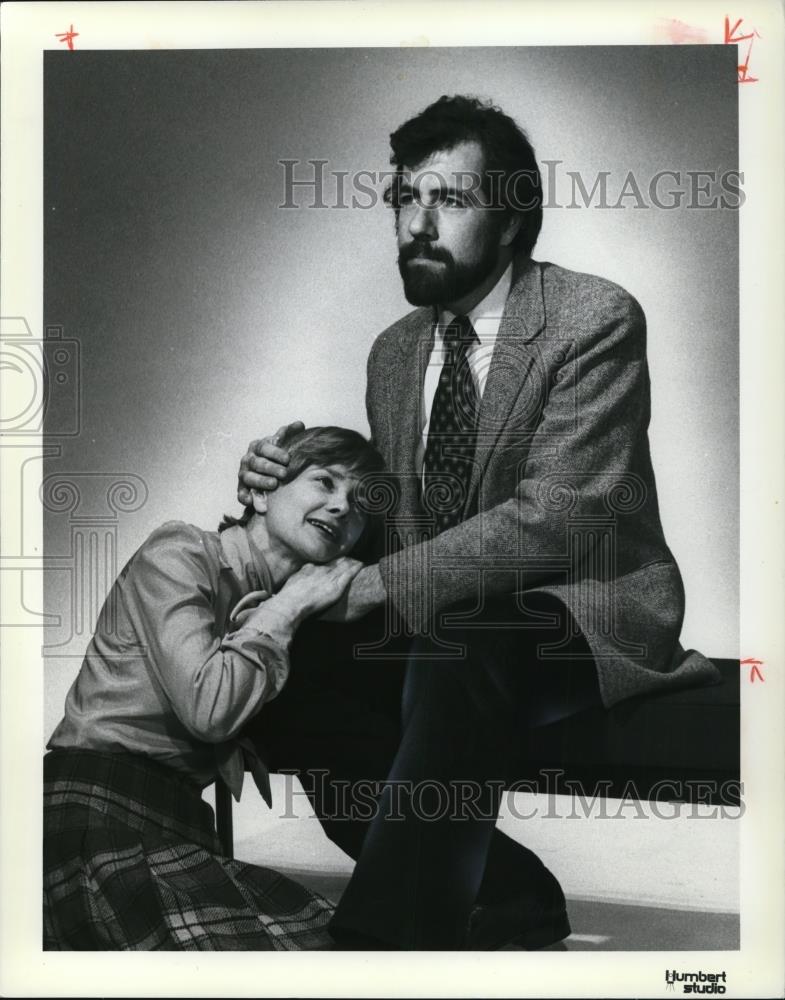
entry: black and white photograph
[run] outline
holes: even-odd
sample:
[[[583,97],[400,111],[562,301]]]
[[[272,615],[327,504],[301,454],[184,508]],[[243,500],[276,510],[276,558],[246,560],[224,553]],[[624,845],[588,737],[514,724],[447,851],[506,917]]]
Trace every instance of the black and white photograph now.
[[[25,807],[4,821],[3,863],[24,899],[18,920],[5,879],[3,957],[25,946],[28,960],[9,974],[7,995],[182,995],[184,978],[204,995],[392,995],[665,996],[687,993],[776,996],[785,984],[782,954],[782,526],[780,325],[781,228],[767,255],[768,232],[782,222],[782,128],[767,131],[764,102],[782,98],[781,17],[772,3],[728,13],[711,2],[672,12],[532,4],[284,3],[5,5],[2,361],[4,792],[23,793],[13,768],[25,757]],[[297,952],[296,959],[180,955],[162,982],[137,954],[123,984],[111,972],[118,952]],[[28,87],[16,108],[7,91],[12,72]],[[29,233],[10,228],[24,206],[34,207]]]

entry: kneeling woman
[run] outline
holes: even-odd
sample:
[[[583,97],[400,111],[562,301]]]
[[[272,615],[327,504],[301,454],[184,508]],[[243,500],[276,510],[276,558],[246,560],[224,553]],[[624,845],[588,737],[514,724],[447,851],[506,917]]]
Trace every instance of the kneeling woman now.
[[[339,428],[313,428],[291,434],[282,442],[291,454],[288,476],[275,492],[257,495],[241,521],[226,518],[217,533],[172,521],[153,532],[129,561],[111,589],[44,760],[44,947],[48,949],[277,949],[328,947],[331,940],[325,928],[333,910],[326,900],[276,872],[222,857],[211,810],[200,793],[221,774],[238,799],[245,767],[250,765],[262,793],[270,801],[266,770],[239,735],[242,728],[285,684],[289,668],[287,650],[298,624],[338,600],[362,564],[347,557],[366,528],[365,517],[356,507],[353,494],[360,476],[381,470],[382,458],[360,434]]]

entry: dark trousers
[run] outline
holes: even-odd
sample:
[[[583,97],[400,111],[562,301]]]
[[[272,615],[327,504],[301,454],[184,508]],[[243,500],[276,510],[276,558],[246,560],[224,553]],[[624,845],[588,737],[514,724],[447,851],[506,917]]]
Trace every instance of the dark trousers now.
[[[437,637],[411,639],[385,660],[356,658],[352,648],[381,636],[382,623],[375,616],[353,626],[315,623],[300,631],[292,650],[292,672],[286,687],[258,716],[251,735],[264,746],[273,770],[296,770],[329,837],[358,862],[332,924],[335,929],[376,937],[390,947],[410,949],[460,948],[473,904],[499,902],[524,890],[538,860],[524,847],[494,829],[502,791],[520,770],[528,730],[601,703],[595,669],[583,637],[575,636],[555,655],[542,648],[570,635],[571,619],[563,605],[543,597],[522,611],[513,600],[490,603],[475,626],[442,627]],[[432,658],[444,650],[439,640],[463,647],[447,659]]]

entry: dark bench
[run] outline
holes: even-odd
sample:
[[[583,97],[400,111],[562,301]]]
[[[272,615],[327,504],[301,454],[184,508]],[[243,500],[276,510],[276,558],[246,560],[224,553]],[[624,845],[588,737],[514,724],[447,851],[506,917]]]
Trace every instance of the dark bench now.
[[[588,799],[597,796],[674,802],[679,801],[734,806],[740,803],[740,665],[738,660],[714,659],[722,675],[722,683],[625,701],[609,710],[591,710],[529,733],[528,764],[515,789],[567,795],[578,791]],[[221,780],[216,783],[216,816],[218,833],[225,855],[233,857],[232,798]]]
[[[722,674],[722,683],[628,700],[609,710],[590,710],[529,734],[528,767],[522,778],[532,781],[539,791],[567,794],[577,786],[585,793],[648,800],[700,802],[738,806],[740,799],[740,665],[738,660],[713,659]]]

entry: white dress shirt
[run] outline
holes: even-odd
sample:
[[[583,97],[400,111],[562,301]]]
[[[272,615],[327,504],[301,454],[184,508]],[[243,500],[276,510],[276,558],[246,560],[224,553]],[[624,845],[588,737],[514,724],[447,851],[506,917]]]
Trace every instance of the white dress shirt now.
[[[477,392],[478,402],[482,399],[504,309],[512,283],[512,262],[508,267],[488,295],[466,314],[470,320],[478,338],[466,352]],[[450,310],[442,310],[439,314],[434,333],[434,345],[426,367],[421,401],[421,435],[417,455],[417,469],[422,472],[433,401],[444,361],[444,331],[455,316]]]

